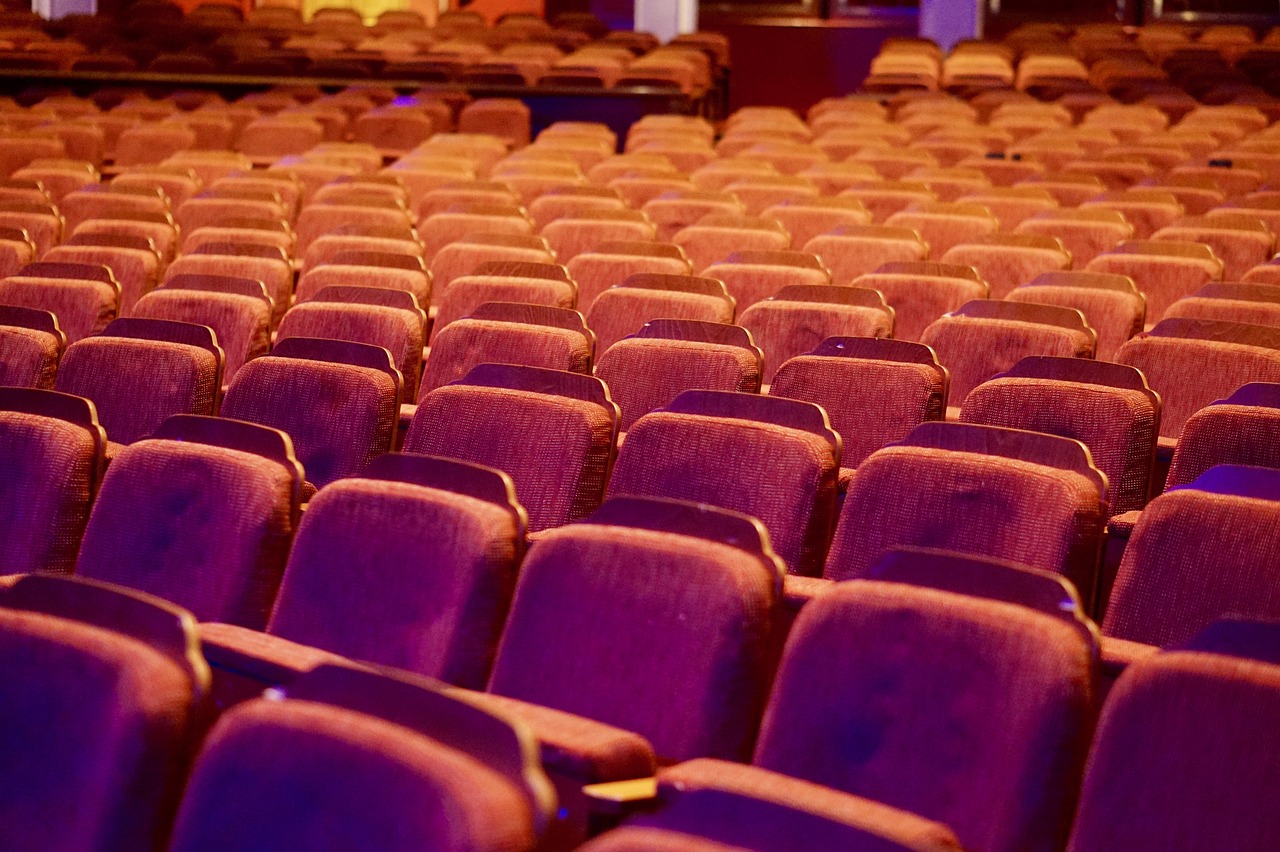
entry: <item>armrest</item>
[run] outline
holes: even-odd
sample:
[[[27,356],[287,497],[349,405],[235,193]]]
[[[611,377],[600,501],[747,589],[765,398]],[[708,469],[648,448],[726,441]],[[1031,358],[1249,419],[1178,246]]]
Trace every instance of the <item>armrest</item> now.
[[[834,585],[833,581],[821,578],[790,575],[784,577],[784,593],[785,607],[788,612],[798,613],[804,604]]]
[[[909,849],[961,849],[953,832],[945,825],[894,807],[839,790],[753,766],[706,758],[686,762],[663,770],[658,777],[659,797],[663,802],[684,793],[701,790],[720,790],[767,801],[822,817],[900,844]],[[663,812],[660,808],[655,825]]]
[[[1108,522],[1106,530],[1108,537],[1126,540],[1130,537],[1141,513],[1138,509],[1113,516]]]
[[[1155,654],[1159,651],[1158,647],[1139,642],[1112,637],[1102,636],[1100,644],[1102,677],[1104,693],[1109,692],[1111,687],[1123,672],[1132,664]]]
[[[591,784],[583,787],[583,793],[587,797],[589,806],[593,814],[601,814],[615,816],[624,816],[656,803],[658,795],[657,778],[650,777],[629,780]]]
[[[199,624],[202,652],[212,669],[214,702],[221,709],[258,695],[265,689],[288,684],[299,675],[324,662],[347,662],[342,656],[234,625],[215,623]]]

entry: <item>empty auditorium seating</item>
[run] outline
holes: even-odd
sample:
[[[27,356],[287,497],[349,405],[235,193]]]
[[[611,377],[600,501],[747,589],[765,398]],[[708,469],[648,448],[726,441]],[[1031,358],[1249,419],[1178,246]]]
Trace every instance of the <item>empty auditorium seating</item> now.
[[[941,362],[951,373],[951,406],[959,406],[975,387],[1029,355],[1093,358],[1097,335],[1087,324],[1079,311],[1055,306],[988,300],[973,300],[930,324],[922,334],[921,341],[937,351]]]
[[[297,681],[285,699],[257,698],[224,714],[201,746],[177,816],[171,848],[191,852],[248,845],[276,839],[305,844],[371,843],[389,851],[424,847],[531,850],[550,820],[556,796],[536,763],[534,741],[526,728],[437,690],[431,682],[392,672],[377,673],[350,667],[326,666]],[[308,808],[282,807],[281,789],[307,789]],[[326,813],[323,822],[311,819],[313,805]]]
[[[149,848],[168,832],[173,806],[183,786],[187,764],[206,714],[210,670],[200,655],[191,614],[149,596],[72,578],[30,575],[0,593],[0,662],[8,696],[1,706],[6,770],[0,782],[6,794],[2,806],[7,844],[28,848],[85,849],[104,844],[118,848]],[[72,814],[65,810],[68,796],[77,802]]]
[[[494,467],[512,476],[518,497],[529,513],[530,529],[535,532],[577,520],[589,514],[601,501],[616,442],[618,412],[604,384],[594,377],[527,366],[483,364],[472,369],[464,378],[422,395],[402,447],[407,452],[450,457]],[[542,442],[548,433],[562,436],[556,447],[549,448]]]
[[[818,406],[789,399],[717,391],[691,390],[682,393],[662,410],[648,414],[631,426],[609,482],[609,496],[651,496],[700,501],[760,518],[790,572],[812,574],[819,570],[834,519],[837,475],[841,452],[840,437],[832,431],[825,413]]]
[[[596,333],[598,350],[604,352],[620,340],[636,332],[647,322],[654,319],[684,319],[723,323],[732,323],[735,313],[735,303],[722,282],[715,279],[679,274],[635,273],[598,294],[586,313],[588,325]]]
[[[224,621],[259,629],[266,623],[297,518],[303,475],[286,435],[270,428],[227,419],[178,414],[161,425],[150,438],[124,448],[116,455],[97,495],[76,563],[76,574],[128,586],[189,608],[199,619]]]
[[[59,326],[56,316],[48,311],[9,305],[0,305],[0,386],[22,387],[50,389],[53,385],[59,362],[66,344],[66,337]]]
[[[388,350],[376,345],[321,338],[291,337],[280,340],[270,354],[246,364],[229,384],[222,406],[222,416],[276,428],[289,436],[310,484],[318,488],[362,470],[376,455],[389,451],[398,417],[404,381]]]
[[[1143,331],[1146,314],[1146,299],[1127,275],[1074,271],[1043,273],[1017,287],[1005,296],[1009,301],[1054,305],[1079,310],[1097,334],[1096,358],[1106,361],[1114,360],[1117,351],[1124,342]]]
[[[971,266],[943,264],[930,261],[900,261],[883,264],[873,271],[859,276],[850,282],[853,286],[879,290],[894,313],[894,338],[916,342],[931,323],[974,299],[986,299],[991,289]]]
[[[1050,435],[971,424],[926,422],[916,427],[899,443],[872,454],[853,473],[824,573],[827,579],[840,580],[864,577],[884,550],[901,545],[936,547],[1012,561],[1064,575],[1088,598],[1091,592],[1108,498],[1108,483],[1081,442]],[[937,524],[941,517],[956,518],[955,523]]]

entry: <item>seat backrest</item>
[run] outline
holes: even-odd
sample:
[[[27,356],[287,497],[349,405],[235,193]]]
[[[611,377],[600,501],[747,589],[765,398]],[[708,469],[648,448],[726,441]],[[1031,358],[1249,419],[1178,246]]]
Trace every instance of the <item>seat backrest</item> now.
[[[536,741],[523,725],[493,715],[443,691],[430,681],[404,674],[328,664],[294,681],[286,695],[249,701],[225,713],[208,736],[197,759],[175,826],[171,849],[192,852],[267,842],[329,843],[336,838],[352,838],[392,852],[421,848],[533,848],[554,810],[555,794],[538,764]],[[311,802],[328,814],[323,827],[296,809],[281,808],[276,790],[305,785]]]
[[[607,502],[589,521],[549,531],[525,559],[489,686],[489,691],[584,716],[645,736],[662,762],[705,756],[742,760],[748,757],[777,650],[783,568],[759,522],[743,515],[693,503],[631,499]],[[699,617],[690,619],[680,601],[697,592]]]
[[[850,283],[859,276],[874,271],[885,263],[896,262],[923,261],[929,258],[929,246],[914,229],[881,225],[858,225],[841,227],[813,238],[803,247],[803,251],[818,256],[826,267],[831,270],[833,283],[841,285]]]
[[[1187,484],[1214,465],[1227,464],[1267,467],[1280,467],[1280,446],[1276,430],[1280,428],[1280,383],[1250,383],[1242,386],[1227,398],[1213,403],[1199,410],[1188,419],[1175,449],[1165,485],[1166,489]]]
[[[598,245],[592,250],[575,256],[565,264],[571,276],[579,284],[578,307],[586,313],[601,292],[635,274],[644,273],[679,275],[689,275],[691,266],[681,247],[666,243],[641,243],[626,241],[610,241]]]
[[[1269,468],[1223,465],[1212,467],[1188,485],[1178,486],[1152,500],[1139,518],[1123,558],[1103,624],[1105,635],[1162,646],[1183,642],[1216,619],[1232,614],[1271,621],[1280,617],[1280,586],[1269,567],[1280,550],[1280,539],[1275,534],[1275,519],[1280,509],[1280,472]]]
[[[971,390],[1029,355],[1092,358],[1096,347],[1096,334],[1087,324],[1079,311],[1058,306],[993,300],[973,300],[929,325],[922,335],[922,342],[934,348],[952,376],[951,405],[960,405]]]
[[[802,400],[822,406],[827,411],[833,429],[843,438],[842,466],[853,469],[874,451],[903,438],[918,424],[927,420],[942,420],[945,414],[949,380],[946,369],[938,363],[936,354],[924,345],[906,341],[859,337],[830,337],[821,342],[812,351],[786,360],[774,375],[769,395]]]
[[[513,478],[520,501],[528,509],[531,530],[537,531],[582,518],[599,505],[615,448],[619,413],[603,382],[592,376],[535,367],[500,364],[480,364],[461,379],[423,395],[404,442],[404,451],[450,457],[498,468]],[[548,454],[544,436],[552,433],[564,436],[553,452]]]
[[[0,780],[5,796],[1,806],[8,842],[32,848],[82,848],[103,842],[118,848],[148,848],[165,833],[206,708],[210,672],[200,655],[195,621],[189,613],[151,597],[76,578],[27,575],[0,595],[0,670],[11,693],[0,712],[4,725],[6,763],[14,769]],[[80,803],[73,813],[62,812],[68,795]]]
[[[720,280],[702,277],[656,273],[636,273],[598,294],[587,313],[587,322],[596,334],[598,349],[603,352],[620,340],[634,333],[647,322],[654,319],[683,319],[722,323],[732,323],[736,304]]]
[[[1078,440],[1088,447],[1094,462],[1112,484],[1109,511],[1112,515],[1139,509],[1146,503],[1160,422],[1161,400],[1138,369],[1124,365],[1083,359],[1029,356],[1004,373],[976,387],[966,399],[960,415],[963,421],[1046,433]]]
[[[609,485],[609,496],[651,496],[693,500],[760,517],[791,572],[815,574],[828,544],[835,508],[835,480],[841,456],[841,438],[831,429],[824,410],[813,404],[788,399],[718,391],[690,390],[679,394],[666,409],[643,416],[629,431]]]
[[[1153,388],[1161,395],[1164,405],[1161,423],[1161,437],[1177,439],[1193,414],[1216,400],[1226,398],[1248,382],[1280,382],[1280,342],[1275,329],[1262,326],[1186,318],[1172,318],[1161,321],[1151,331],[1124,344],[1116,355],[1116,361],[1136,367],[1144,373]]]
[[[705,277],[723,281],[736,302],[739,311],[776,294],[788,285],[831,285],[831,276],[816,256],[796,251],[738,251],[706,268],[703,273]]]
[[[5,475],[0,481],[0,514],[4,529],[0,540],[3,562],[13,574],[43,570],[65,573],[71,572],[102,472],[107,438],[98,420],[95,407],[90,400],[53,391],[0,386],[0,428],[5,438],[0,444]]]
[[[183,322],[207,326],[215,332],[218,343],[225,353],[223,381],[229,383],[246,362],[266,353],[269,345],[269,331],[272,306],[258,281],[255,295],[184,288],[179,281],[179,286],[165,286],[143,296],[135,306],[134,316],[138,317]],[[247,287],[245,292],[255,292]]]
[[[566,308],[515,302],[483,302],[467,316],[451,323],[435,337],[423,376],[422,394],[463,377],[474,367],[482,363],[518,364],[585,374],[590,372],[594,351],[594,336],[580,313]]]
[[[1182,845],[1187,848],[1219,844],[1236,849],[1266,849],[1280,827],[1276,811],[1265,804],[1280,794],[1280,779],[1267,755],[1274,752],[1277,731],[1272,721],[1280,707],[1280,661],[1275,657],[1276,624],[1236,623],[1221,623],[1188,644],[1133,663],[1114,686],[1103,709],[1087,769],[1069,849],[1078,852],[1113,843],[1140,852]],[[1146,767],[1138,779],[1134,766]],[[1222,642],[1231,632],[1236,642]]]
[[[900,545],[935,547],[1012,561],[1065,575],[1086,595],[1091,593],[1101,531],[1106,515],[1108,484],[1081,442],[1060,437],[1006,428],[955,423],[925,422],[914,428],[902,442],[873,453],[853,474],[824,574],[830,579],[863,578],[883,550]]]
[[[213,415],[220,390],[225,356],[211,328],[183,322],[130,317],[113,320],[101,334],[80,340],[66,349],[55,386],[60,391],[92,399],[111,442],[127,445],[150,435],[167,417],[176,414]]]
[[[739,318],[739,323],[751,331],[765,355],[764,382],[770,383],[777,371],[787,360],[811,351],[827,337],[891,337],[895,315],[879,292],[862,287],[792,284],[784,287],[773,296],[746,309]]]
[[[1146,298],[1127,275],[1072,270],[1043,273],[1014,289],[1005,298],[1010,301],[1055,305],[1079,310],[1098,335],[1096,356],[1098,360],[1111,361],[1122,344],[1143,330],[1146,316]]]
[[[966,847],[999,850],[1057,848],[1067,835],[1074,803],[1067,791],[1077,785],[1096,711],[1096,645],[1070,620],[1019,604],[881,579],[838,584],[805,605],[790,633],[753,760],[759,766],[897,807],[949,825]],[[1028,697],[1015,702],[1000,699],[1010,693]]]
[[[682,391],[694,388],[754,393],[760,390],[762,356],[749,331],[739,326],[693,320],[656,319],[647,323],[636,333],[615,344],[598,358],[595,374],[607,383],[622,412],[621,430],[626,431],[639,417],[666,406]]]
[[[291,337],[279,341],[270,355],[247,364],[230,383],[222,407],[222,415],[280,429],[290,436],[309,481],[318,488],[362,470],[376,455],[389,451],[398,417],[403,381],[389,351],[379,346],[334,339]]]
[[[852,280],[852,286],[879,290],[895,312],[894,337],[899,340],[918,341],[925,328],[936,319],[959,308],[971,299],[986,299],[991,289],[972,266],[947,264],[930,261],[897,261],[883,264],[874,270]]]
[[[512,479],[498,470],[455,460],[405,454],[379,455],[360,475],[339,481],[321,491],[309,504],[292,549],[267,631],[274,635],[348,657],[403,669],[471,689],[484,688],[524,547],[527,514],[516,500]]]
[[[122,449],[114,459],[91,513],[76,567],[76,574],[138,589],[189,608],[199,620],[226,621],[260,630],[265,624],[297,518],[303,476],[287,434],[243,421],[178,414],[165,421],[151,438]]]
[[[0,305],[0,386],[52,389],[61,356],[66,345],[66,336],[60,327],[56,316],[51,311],[12,305]]]

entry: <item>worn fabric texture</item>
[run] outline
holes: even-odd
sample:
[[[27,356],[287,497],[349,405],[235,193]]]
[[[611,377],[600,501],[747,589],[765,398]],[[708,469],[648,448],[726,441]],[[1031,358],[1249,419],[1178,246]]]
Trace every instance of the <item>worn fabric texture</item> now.
[[[893,328],[893,317],[884,310],[868,307],[823,303],[770,300],[752,306],[740,315],[738,323],[750,330],[756,343],[764,352],[764,382],[770,383],[780,367],[792,358],[808,354],[828,337],[891,337]]]
[[[14,412],[0,411],[0,563],[6,575],[45,570],[69,574],[73,568],[90,509],[91,483],[98,463],[92,437],[86,430],[69,422]]]
[[[135,306],[135,316],[182,321],[208,326],[213,329],[225,354],[223,382],[228,385],[245,363],[267,353],[270,343],[270,308],[264,300],[245,295],[198,291],[160,289],[147,294]]]
[[[1107,635],[1164,647],[1184,642],[1216,619],[1229,615],[1272,621],[1280,619],[1280,578],[1274,568],[1280,558],[1280,515],[1276,503],[1266,500],[1180,489],[1157,497],[1143,510],[1132,533],[1115,582],[1102,628]]]
[[[76,567],[76,574],[140,589],[188,608],[202,621],[222,621],[259,629],[264,626],[282,573],[292,533],[292,476],[283,466],[262,457],[219,447],[189,442],[145,440],[121,449],[111,464],[95,502]]]
[[[824,573],[828,579],[841,580],[864,577],[886,549],[906,545],[930,547],[1004,559],[1065,575],[1081,589],[1090,589],[1105,512],[1096,483],[1080,474],[1011,458],[919,447],[889,447],[871,455],[853,474]]]
[[[645,736],[662,763],[707,756],[743,761],[749,758],[777,652],[780,595],[770,567],[729,545],[656,531],[584,524],[550,532],[533,546],[523,565],[488,691],[579,715]],[[571,606],[578,600],[590,600],[590,606]]]
[[[450,457],[498,468],[512,476],[520,503],[529,511],[530,530],[538,531],[580,519],[598,507],[603,496],[606,473],[612,449],[613,425],[611,414],[595,403],[541,394],[496,388],[449,385],[422,396],[404,443],[404,451]]]
[[[942,377],[937,370],[926,365],[876,360],[803,355],[791,359],[774,375],[769,394],[815,403],[826,409],[832,427],[843,439],[842,467],[855,468],[873,452],[906,436],[916,425],[927,420],[942,420],[945,414],[946,401]]]
[[[219,390],[217,360],[213,353],[199,347],[153,340],[99,336],[82,340],[67,349],[57,375],[56,390],[87,398],[93,402],[109,440],[119,444],[129,444],[149,436],[168,417],[175,414],[212,415]]]
[[[639,420],[629,431],[609,483],[609,496],[653,496],[702,502],[756,516],[765,525],[775,549],[793,573],[817,575],[829,542],[835,509],[837,465],[834,449],[821,435],[763,422],[701,415],[655,412]]]
[[[298,700],[281,702],[259,699],[241,705],[224,714],[212,730],[197,761],[176,823],[171,850],[186,852],[290,846],[301,848],[374,848],[391,852],[430,849],[448,852],[488,849],[510,852],[532,849],[535,842],[529,801],[512,782],[467,754],[387,721],[337,707]]]
[[[1079,779],[1096,712],[1093,651],[1081,632],[1067,621],[1019,606],[901,584],[869,581],[837,585],[805,606],[792,630],[762,727],[753,763],[761,767],[864,797],[949,825],[966,848],[988,850],[1051,850],[1061,848],[1069,828]]]
[[[503,363],[538,367],[578,373],[590,373],[591,348],[587,338],[579,331],[521,323],[505,322],[465,318],[451,323],[435,337],[423,375],[421,393],[425,394],[451,382],[462,378],[474,367],[483,363]]]

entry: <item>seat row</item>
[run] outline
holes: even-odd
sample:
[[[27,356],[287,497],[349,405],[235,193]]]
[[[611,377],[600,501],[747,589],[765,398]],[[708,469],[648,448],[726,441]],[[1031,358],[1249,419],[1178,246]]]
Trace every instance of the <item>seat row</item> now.
[[[15,743],[4,782],[22,786],[6,821],[10,835],[43,846],[103,835],[127,845],[165,836],[178,790],[185,786],[169,849],[214,849],[279,839],[331,845],[334,837],[379,838],[384,848],[533,848],[572,848],[589,834],[589,817],[645,803],[652,812],[591,840],[591,849],[716,848],[715,840],[766,852],[794,847],[797,836],[850,849],[1092,849],[1119,839],[1139,850],[1230,839],[1233,849],[1266,849],[1277,826],[1267,803],[1280,783],[1269,748],[1280,687],[1274,626],[1236,619],[1216,623],[1177,649],[1141,655],[1104,696],[1097,634],[1070,585],[1050,574],[970,555],[911,547],[886,550],[869,575],[816,593],[787,632],[781,565],[762,526],[749,517],[690,503],[617,497],[585,520],[539,538],[522,561],[523,517],[506,476],[458,462],[401,455],[381,458],[365,475],[324,489],[303,518],[266,635],[226,624],[201,624],[172,604],[87,580],[35,575],[8,579],[0,593],[0,662],[14,694],[40,696],[39,705],[0,703]],[[1220,466],[1174,498],[1163,526],[1191,535],[1218,529],[1200,510],[1276,512],[1276,472]],[[150,444],[168,457],[167,475],[248,467],[268,468],[249,448],[219,449],[209,424],[187,420]],[[86,805],[76,821],[41,818],[70,792]],[[218,715],[184,784],[185,764],[213,715]],[[411,675],[424,670],[474,688],[447,687]],[[282,790],[306,789],[306,807],[291,807]],[[1208,542],[1196,559],[1220,560]],[[118,675],[84,679],[86,668]],[[1230,789],[1229,805],[1209,806]]]

